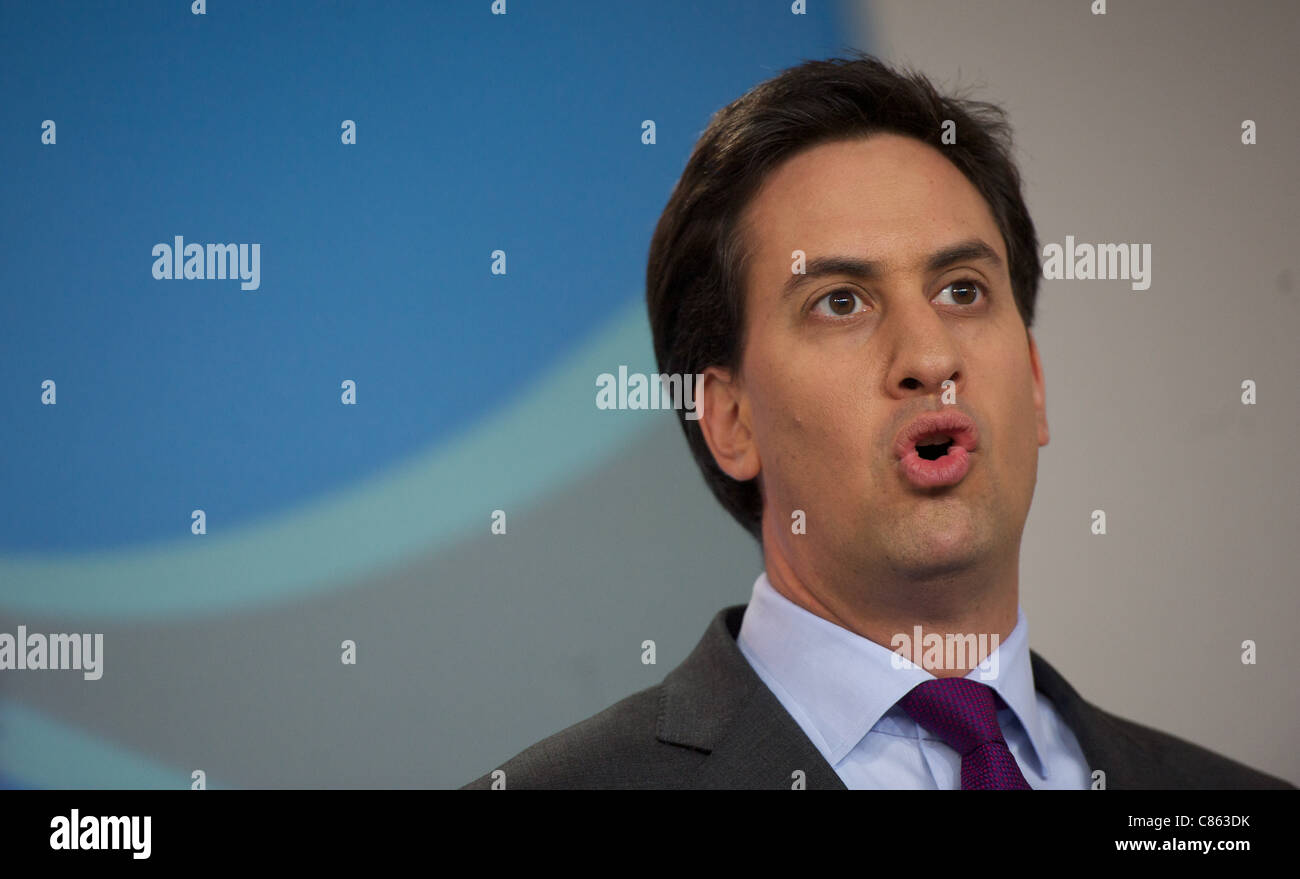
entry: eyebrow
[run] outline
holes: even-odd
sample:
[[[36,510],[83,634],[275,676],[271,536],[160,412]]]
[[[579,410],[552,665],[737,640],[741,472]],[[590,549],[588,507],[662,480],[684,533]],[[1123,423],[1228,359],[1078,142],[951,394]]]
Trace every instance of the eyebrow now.
[[[877,261],[848,256],[820,256],[807,261],[804,274],[793,274],[783,287],[781,297],[785,298],[811,280],[832,275],[847,275],[869,280],[879,279],[883,274],[883,264]],[[970,239],[942,249],[933,253],[926,258],[923,266],[927,272],[936,272],[963,261],[984,261],[1001,270],[1003,263],[996,251],[981,239]]]

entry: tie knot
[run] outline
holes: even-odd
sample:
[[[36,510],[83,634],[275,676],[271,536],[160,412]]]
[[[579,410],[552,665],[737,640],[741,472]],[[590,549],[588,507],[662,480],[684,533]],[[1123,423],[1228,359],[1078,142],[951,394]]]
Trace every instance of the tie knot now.
[[[980,682],[965,678],[950,677],[925,681],[908,692],[898,703],[918,724],[937,736],[964,757],[982,744],[1004,741],[996,713],[1001,700],[992,688]]]

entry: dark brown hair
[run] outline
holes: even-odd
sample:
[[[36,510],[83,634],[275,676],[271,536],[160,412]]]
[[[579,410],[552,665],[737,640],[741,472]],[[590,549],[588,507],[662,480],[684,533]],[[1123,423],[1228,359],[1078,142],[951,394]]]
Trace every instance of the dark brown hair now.
[[[966,176],[987,202],[1006,245],[1013,296],[1026,329],[1031,326],[1041,270],[1035,229],[1022,197],[1020,176],[1012,157],[1011,130],[1004,111],[994,104],[941,95],[925,76],[911,70],[896,70],[862,52],[846,57],[803,62],[760,84],[714,114],[693,151],[655,229],[648,256],[646,295],[657,363],[662,374],[699,374],[712,364],[736,370],[744,345],[744,279],[749,253],[741,216],[767,174],[792,155],[825,142],[888,132],[907,136],[937,148]],[[690,448],[711,490],[726,510],[761,543],[762,498],[757,480],[735,481],[717,466],[697,421],[687,420],[684,408],[677,411]],[[955,122],[955,143],[942,143],[944,122]]]

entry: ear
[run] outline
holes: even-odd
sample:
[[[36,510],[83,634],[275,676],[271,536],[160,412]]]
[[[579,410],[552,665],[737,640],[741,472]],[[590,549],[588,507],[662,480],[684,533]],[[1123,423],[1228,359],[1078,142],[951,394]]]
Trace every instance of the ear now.
[[[1038,350],[1032,332],[1027,330],[1031,368],[1033,377],[1034,391],[1033,395],[1038,431],[1038,444],[1043,447],[1049,443],[1049,432],[1045,408],[1045,384]]]
[[[739,481],[746,481],[757,476],[760,469],[760,461],[752,430],[749,405],[741,381],[727,369],[711,365],[706,369],[697,385],[697,407],[700,411],[699,424],[705,440],[717,464],[724,473]]]

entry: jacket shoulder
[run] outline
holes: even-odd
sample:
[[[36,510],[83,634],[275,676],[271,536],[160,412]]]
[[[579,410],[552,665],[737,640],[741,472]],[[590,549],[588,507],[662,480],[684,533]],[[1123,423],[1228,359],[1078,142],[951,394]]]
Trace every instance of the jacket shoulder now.
[[[1103,715],[1121,744],[1132,754],[1132,759],[1142,766],[1150,782],[1140,786],[1165,789],[1295,789],[1294,785],[1282,779],[1265,773],[1184,739],[1109,713],[1092,706]]]
[[[540,741],[460,789],[491,789],[494,771],[503,770],[505,789],[647,789],[681,787],[707,756],[703,752],[661,741],[657,737],[657,725],[664,696],[663,684],[659,684],[634,693],[594,715]]]
[[[1295,789],[1295,785],[1257,770],[1182,738],[1110,713],[1083,698],[1040,654],[1030,651],[1036,687],[1047,695],[1075,734],[1090,763],[1090,769],[1106,772],[1106,786],[1127,789]]]

